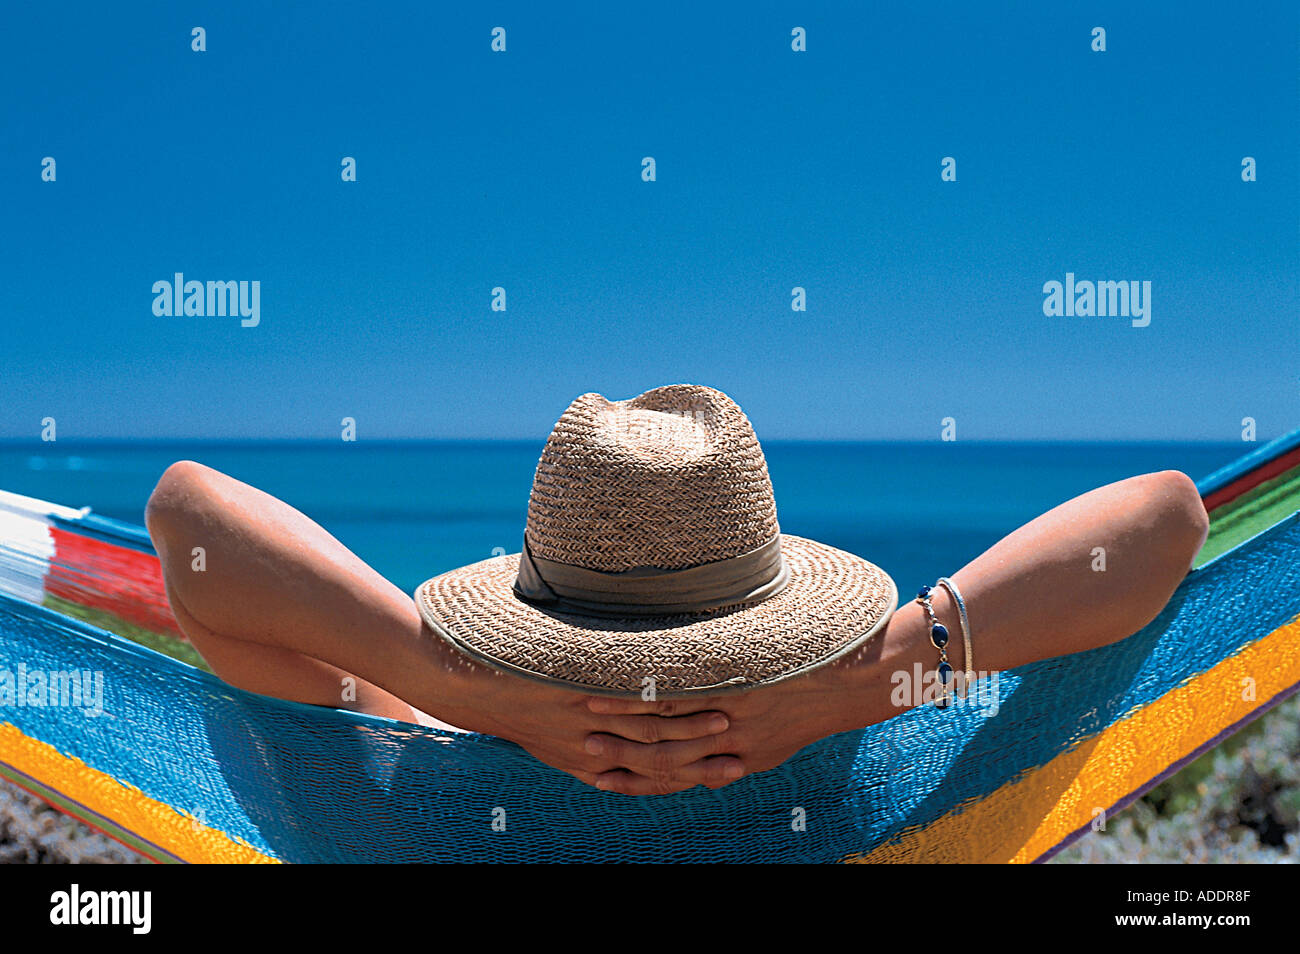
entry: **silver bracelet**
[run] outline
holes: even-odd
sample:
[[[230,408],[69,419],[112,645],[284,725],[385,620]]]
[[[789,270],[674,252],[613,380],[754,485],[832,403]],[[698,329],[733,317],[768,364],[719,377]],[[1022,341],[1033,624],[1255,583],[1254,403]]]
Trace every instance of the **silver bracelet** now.
[[[964,651],[964,684],[961,695],[965,697],[975,678],[975,672],[972,659],[972,652],[971,629],[965,603],[954,581],[947,577],[940,577],[936,584],[945,587],[951,595],[958,608],[963,637]]]

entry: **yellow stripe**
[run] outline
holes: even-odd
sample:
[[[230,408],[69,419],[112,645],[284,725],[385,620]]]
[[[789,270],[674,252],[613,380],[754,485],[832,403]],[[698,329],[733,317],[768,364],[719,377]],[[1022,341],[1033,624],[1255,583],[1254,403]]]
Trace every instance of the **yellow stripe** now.
[[[188,862],[201,863],[278,863],[277,859],[266,855],[251,846],[149,797],[139,790],[89,766],[78,759],[65,756],[48,744],[27,736],[11,723],[0,724],[0,759],[66,797],[111,820],[122,828]]]
[[[1097,735],[983,798],[955,807],[930,825],[903,831],[896,839],[868,853],[848,856],[844,861],[858,863],[974,863],[1029,863],[1076,831],[1092,823],[1095,809],[1106,810],[1132,792],[1139,790],[1175,762],[1189,754],[1281,692],[1300,683],[1300,653],[1295,652],[1300,629],[1300,617],[1141,708]]]

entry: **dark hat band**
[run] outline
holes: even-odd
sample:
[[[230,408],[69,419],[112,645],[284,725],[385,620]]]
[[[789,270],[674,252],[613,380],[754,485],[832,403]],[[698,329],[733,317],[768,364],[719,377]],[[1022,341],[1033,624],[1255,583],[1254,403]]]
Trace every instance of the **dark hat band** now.
[[[790,577],[777,536],[760,548],[729,559],[682,569],[640,567],[621,572],[604,572],[542,559],[531,554],[526,533],[513,593],[522,600],[552,610],[590,616],[615,618],[644,617],[707,612],[728,606],[761,602],[784,589]]]

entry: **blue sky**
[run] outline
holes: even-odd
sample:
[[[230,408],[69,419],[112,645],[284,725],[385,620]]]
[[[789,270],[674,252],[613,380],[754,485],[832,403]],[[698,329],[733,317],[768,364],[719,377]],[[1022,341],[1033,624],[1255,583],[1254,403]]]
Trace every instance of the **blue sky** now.
[[[717,386],[741,402],[763,438],[932,439],[947,415],[968,439],[1237,439],[1243,416],[1257,419],[1261,440],[1300,425],[1298,7],[1280,2],[1232,8],[1198,3],[1057,5],[1028,2],[979,5],[715,4],[343,4],[166,3],[13,8],[0,35],[0,204],[1,438],[36,438],[47,415],[66,438],[332,438],[350,415],[361,437],[541,437],[573,396],[594,389],[617,399],[680,380]],[[260,281],[261,324],[251,329],[230,318],[154,315],[152,285],[180,271],[189,279]],[[1070,273],[1082,279],[1151,281],[1151,322],[1043,315],[1043,284]],[[957,182],[939,181],[942,157],[957,158]],[[790,51],[791,27],[807,28],[807,52]],[[340,181],[341,157],[357,158],[357,182]],[[490,51],[492,27],[507,28],[507,52]],[[1257,158],[1258,182],[1241,181],[1242,157]],[[641,157],[656,157],[657,182],[641,181]],[[792,287],[807,288],[807,312],[790,310]],[[191,27],[207,29],[207,52],[191,51]],[[1106,28],[1107,52],[1090,50],[1092,27]],[[57,181],[41,182],[42,157],[56,158]],[[493,287],[506,288],[507,311],[490,310]]]

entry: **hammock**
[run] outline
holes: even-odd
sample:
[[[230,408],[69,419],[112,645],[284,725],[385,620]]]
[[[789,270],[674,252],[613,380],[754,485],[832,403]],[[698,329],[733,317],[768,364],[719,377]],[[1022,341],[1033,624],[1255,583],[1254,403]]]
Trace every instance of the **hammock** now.
[[[1210,535],[1195,567],[1155,622],[1120,643],[1003,672],[987,706],[917,707],[876,726],[823,739],[777,768],[715,791],[699,788],[671,796],[630,797],[596,791],[538,762],[513,743],[263,697],[230,687],[203,669],[168,611],[157,560],[144,529],[92,514],[0,492],[0,775],[158,862],[590,861],[1027,862],[1044,860],[1300,687],[1300,430],[1203,479],[1199,486],[1212,517]],[[102,714],[94,714],[96,673],[102,673]]]

